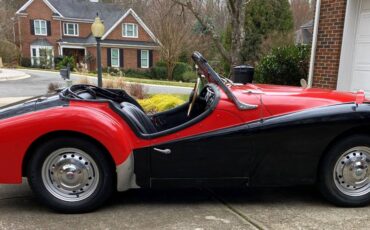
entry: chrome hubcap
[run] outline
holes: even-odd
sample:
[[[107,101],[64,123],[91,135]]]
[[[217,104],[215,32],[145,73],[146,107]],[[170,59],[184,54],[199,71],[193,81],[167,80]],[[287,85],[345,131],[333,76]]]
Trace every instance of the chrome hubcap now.
[[[47,190],[55,197],[62,200],[71,202],[80,201],[88,197],[96,190],[99,180],[99,173],[98,168],[95,162],[88,154],[81,150],[73,148],[63,148],[57,150],[50,154],[43,164],[42,173],[42,180]]]
[[[359,146],[350,149],[343,154],[338,160],[335,166],[334,175],[336,187],[343,193],[350,196],[361,196],[366,194],[370,192],[370,172],[369,168],[370,160],[370,147]]]

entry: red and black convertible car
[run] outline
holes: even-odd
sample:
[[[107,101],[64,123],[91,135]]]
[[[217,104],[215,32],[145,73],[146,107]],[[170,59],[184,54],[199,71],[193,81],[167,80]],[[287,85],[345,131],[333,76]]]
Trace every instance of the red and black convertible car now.
[[[260,186],[284,186],[310,184],[317,184],[324,196],[335,204],[345,206],[361,206],[370,203],[370,105],[363,92],[349,93],[308,88],[252,84],[238,85],[216,73],[202,56],[196,52],[193,56],[199,77],[188,103],[171,110],[151,115],[147,115],[136,101],[123,90],[105,89],[87,85],[75,85],[62,91],[57,95],[42,97],[0,108],[0,183],[22,183],[22,177],[27,177],[32,189],[40,200],[53,209],[63,212],[72,213],[90,211],[103,204],[115,190],[122,191],[137,188],[179,187],[207,186],[211,187],[228,186],[253,187]]]

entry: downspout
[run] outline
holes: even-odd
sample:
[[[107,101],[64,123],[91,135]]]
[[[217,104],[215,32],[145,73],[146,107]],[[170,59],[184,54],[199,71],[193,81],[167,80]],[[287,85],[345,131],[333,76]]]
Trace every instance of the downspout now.
[[[316,2],[316,6],[314,24],[314,29],[312,45],[311,52],[311,56],[309,69],[308,84],[308,88],[311,88],[313,83],[313,77],[314,73],[315,61],[316,52],[318,36],[318,32],[320,17],[321,4],[321,0],[317,0]]]

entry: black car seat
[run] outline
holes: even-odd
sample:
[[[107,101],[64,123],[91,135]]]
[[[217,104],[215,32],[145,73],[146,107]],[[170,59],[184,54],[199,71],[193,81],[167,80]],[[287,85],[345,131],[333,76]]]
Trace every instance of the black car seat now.
[[[133,104],[132,104],[128,102],[124,102],[120,104],[122,109],[121,109],[124,114],[130,119],[131,123],[135,125],[140,132],[146,134],[151,134],[157,132],[157,130],[154,125],[150,119],[143,111]]]

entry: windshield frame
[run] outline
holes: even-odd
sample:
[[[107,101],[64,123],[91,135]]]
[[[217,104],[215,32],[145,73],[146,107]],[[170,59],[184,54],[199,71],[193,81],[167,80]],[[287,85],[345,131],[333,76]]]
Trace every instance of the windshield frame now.
[[[231,101],[233,101],[239,110],[248,110],[255,109],[259,106],[257,105],[253,105],[244,103],[239,101],[232,92],[225,84],[221,77],[220,76],[209,64],[207,60],[203,57],[201,53],[195,51],[192,56],[193,61],[195,62],[198,67],[198,69],[203,76],[210,82],[208,83],[213,83],[220,87]]]

